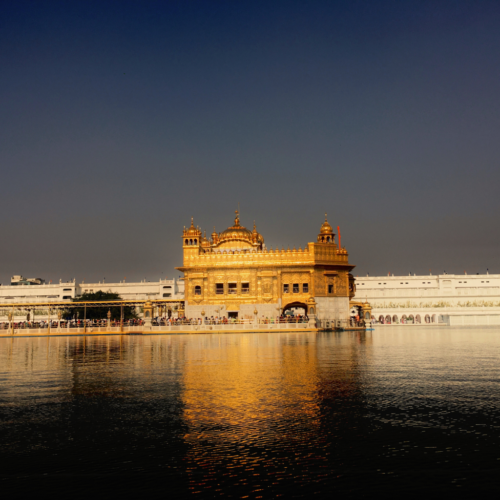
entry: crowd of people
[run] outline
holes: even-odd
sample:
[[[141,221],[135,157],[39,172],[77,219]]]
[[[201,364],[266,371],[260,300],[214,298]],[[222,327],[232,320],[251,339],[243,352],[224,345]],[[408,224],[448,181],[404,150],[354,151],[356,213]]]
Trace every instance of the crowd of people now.
[[[250,317],[241,319],[237,318],[229,318],[224,316],[220,317],[216,316],[209,316],[211,317],[185,318],[155,318],[151,321],[153,326],[188,325],[209,325],[242,324],[253,324],[256,320]],[[280,315],[282,316],[270,317],[262,316],[261,318],[257,318],[257,323],[262,324],[291,323],[307,323],[310,319],[305,315]]]
[[[85,320],[77,319],[70,319],[68,320],[51,320],[50,323],[50,328],[83,328],[85,324],[87,328],[94,327],[106,327],[108,319],[89,319]],[[13,329],[27,329],[34,328],[39,329],[48,328],[50,322],[42,319],[41,321],[28,321],[14,322],[12,325]],[[131,319],[123,321],[123,326],[139,326],[144,324],[143,319]],[[11,328],[11,322],[0,322],[0,329],[7,329]],[[110,326],[115,327],[120,326],[120,320],[110,320]]]
[[[365,320],[359,317],[359,315],[355,315],[357,316],[351,316],[350,319],[350,326],[353,327],[366,327]]]
[[[248,317],[243,319],[214,316],[202,318],[189,318],[157,317],[153,318],[151,324],[155,326],[207,325],[248,324],[253,324],[257,319],[257,323],[262,324],[295,323],[306,323],[310,320],[307,315],[290,315],[282,314],[281,316],[271,317],[263,316],[260,318],[252,318]],[[108,327],[108,319],[89,319],[85,320],[73,318],[74,319],[56,320],[50,320],[50,329],[65,328],[82,328],[85,326],[88,328]],[[45,320],[38,321],[24,321],[11,323],[9,322],[0,322],[0,330],[6,330],[10,328],[19,329],[43,329],[49,327],[49,321]],[[123,327],[144,326],[144,319],[130,319],[123,321]],[[114,319],[109,321],[109,326],[114,327],[119,327],[121,322]]]

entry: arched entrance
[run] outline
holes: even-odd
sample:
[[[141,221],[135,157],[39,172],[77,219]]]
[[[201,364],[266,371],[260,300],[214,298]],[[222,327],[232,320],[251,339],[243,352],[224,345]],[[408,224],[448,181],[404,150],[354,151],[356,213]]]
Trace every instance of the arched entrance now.
[[[283,309],[282,313],[284,316],[287,312],[288,314],[286,315],[292,315],[297,316],[298,314],[302,316],[308,315],[307,314],[308,308],[306,304],[305,303],[297,302],[293,302],[284,306]]]

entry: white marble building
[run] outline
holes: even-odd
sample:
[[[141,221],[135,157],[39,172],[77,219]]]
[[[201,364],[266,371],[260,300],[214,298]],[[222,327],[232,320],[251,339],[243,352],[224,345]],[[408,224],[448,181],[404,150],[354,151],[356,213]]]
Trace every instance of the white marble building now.
[[[0,286],[0,304],[39,302],[58,302],[66,300],[70,301],[86,292],[90,293],[100,291],[118,293],[124,300],[133,300],[170,298],[184,300],[184,282],[180,280],[172,280],[161,280],[157,282],[144,281],[140,282],[129,282],[109,283],[105,282],[91,283],[62,282],[28,286],[24,285],[18,286]]]
[[[0,286],[0,305],[31,303],[41,303],[66,301],[70,302],[84,293],[101,291],[118,293],[122,299],[128,300],[163,299],[163,298],[184,300],[184,281],[173,279],[154,282],[147,281],[139,282],[129,282],[109,283],[105,282],[89,283],[64,282],[35,285]],[[40,310],[36,316],[40,319],[45,318],[45,310]],[[0,311],[0,316],[5,316],[8,310],[4,309]],[[16,320],[26,319],[16,316]],[[5,320],[0,317],[0,322]]]
[[[500,275],[485,274],[479,275],[444,275],[374,276],[356,277],[356,291],[355,300],[368,301],[372,306],[372,317],[380,324],[388,325],[401,324],[425,324],[476,325],[500,325]]]

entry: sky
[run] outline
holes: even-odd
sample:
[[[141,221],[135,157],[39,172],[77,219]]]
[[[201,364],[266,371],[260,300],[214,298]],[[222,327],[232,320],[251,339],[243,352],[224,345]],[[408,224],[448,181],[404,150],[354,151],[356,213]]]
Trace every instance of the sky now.
[[[500,182],[500,2],[496,1],[221,1],[48,1],[0,0],[0,235],[0,283],[9,284],[13,274],[52,280],[118,281],[155,280],[180,276],[174,268],[182,265],[182,229],[191,219],[209,234],[231,226],[239,203],[242,225],[252,228],[254,220],[268,247],[302,247],[315,240],[327,212],[329,222],[340,231],[356,275],[500,272],[499,192]]]

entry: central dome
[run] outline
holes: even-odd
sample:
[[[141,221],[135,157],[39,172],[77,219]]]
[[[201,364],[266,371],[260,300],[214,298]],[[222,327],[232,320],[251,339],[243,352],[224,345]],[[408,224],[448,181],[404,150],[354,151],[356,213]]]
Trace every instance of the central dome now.
[[[217,246],[230,247],[239,247],[243,248],[245,247],[250,248],[259,247],[263,242],[263,237],[256,231],[255,226],[253,232],[241,225],[239,218],[239,213],[237,210],[236,213],[234,225],[228,228],[219,235],[218,239]],[[230,242],[235,242],[236,240],[241,244],[235,245]],[[242,247],[241,242],[248,244],[243,246]]]
[[[240,238],[247,239],[251,240],[252,232],[243,226],[240,225],[238,216],[235,219],[235,224],[227,229],[221,233],[220,237],[221,239],[226,238]]]

